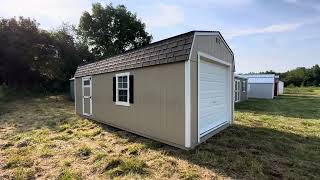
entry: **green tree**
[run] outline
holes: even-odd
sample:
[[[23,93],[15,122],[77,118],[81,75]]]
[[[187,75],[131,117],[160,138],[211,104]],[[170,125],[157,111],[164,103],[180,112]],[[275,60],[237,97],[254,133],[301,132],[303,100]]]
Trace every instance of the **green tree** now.
[[[84,62],[93,61],[94,59],[93,55],[88,51],[88,46],[82,43],[75,38],[75,30],[74,26],[68,24],[64,24],[57,29],[51,32],[50,32],[54,47],[55,47],[57,52],[56,56],[59,60],[56,65],[60,68],[56,69],[54,81],[51,81],[56,88],[61,89],[66,89],[69,84],[69,80],[74,74],[78,65]]]
[[[89,61],[93,60],[93,56],[88,50],[87,46],[75,40],[73,34],[75,34],[71,26],[64,25],[54,31],[50,32],[39,29],[39,25],[36,21],[29,18],[18,17],[20,18],[0,19],[0,84],[4,83],[9,86],[15,88],[39,88],[51,91],[64,91],[68,86],[68,80],[74,73],[78,65],[83,62],[83,60]]]
[[[312,79],[312,85],[315,86],[320,86],[320,68],[318,64],[317,64],[311,68],[311,73],[313,78]]]
[[[151,43],[152,36],[147,33],[145,29],[145,24],[138,19],[136,15],[127,10],[124,5],[118,5],[117,7],[113,7],[112,4],[106,5],[104,8],[100,3],[96,3],[92,5],[92,13],[84,12],[80,19],[80,23],[78,29],[78,33],[83,41],[87,43],[92,51],[96,57],[100,58],[105,57],[109,57],[117,54],[122,53],[127,50],[139,47]]]
[[[42,77],[49,77],[53,73],[46,70],[45,66],[51,66],[55,60],[53,55],[55,51],[50,42],[50,37],[48,33],[38,29],[39,24],[34,19],[19,17],[18,19],[14,18],[8,19],[0,19],[0,26],[0,73],[1,79],[9,86],[18,88],[21,87],[27,87],[35,85],[40,81]]]

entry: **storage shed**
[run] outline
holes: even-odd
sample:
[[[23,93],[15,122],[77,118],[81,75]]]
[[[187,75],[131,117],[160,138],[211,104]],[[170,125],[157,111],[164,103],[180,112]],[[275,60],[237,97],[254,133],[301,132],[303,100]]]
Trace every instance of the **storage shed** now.
[[[85,117],[171,145],[181,148],[188,149],[193,148],[210,137],[229,126],[233,121],[233,91],[234,57],[233,53],[221,35],[219,31],[192,31],[159,41],[137,49],[131,50],[113,57],[78,67],[75,74],[75,107],[76,113]]]
[[[284,82],[279,80],[278,85],[278,94],[281,95],[284,93]]]
[[[255,98],[272,99],[276,96],[278,95],[278,82],[279,76],[277,76],[273,74],[247,74],[242,76],[246,77],[248,80],[248,97],[251,98]]]
[[[247,78],[244,77],[240,75],[235,75],[234,78],[234,101],[235,103],[244,101],[248,99],[247,92],[248,83]]]

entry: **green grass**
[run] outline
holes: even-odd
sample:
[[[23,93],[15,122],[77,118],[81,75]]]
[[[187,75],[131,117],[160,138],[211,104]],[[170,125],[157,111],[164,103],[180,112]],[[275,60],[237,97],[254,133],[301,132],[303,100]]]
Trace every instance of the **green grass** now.
[[[0,179],[31,179],[35,178],[48,179],[185,179],[221,179],[225,178],[246,179],[320,179],[320,88],[287,88],[285,94],[273,100],[251,99],[236,105],[235,121],[232,126],[204,142],[193,150],[189,151],[182,150],[92,121],[74,115],[74,108],[73,103],[63,96],[42,96],[19,98],[7,94],[4,101],[0,88]]]

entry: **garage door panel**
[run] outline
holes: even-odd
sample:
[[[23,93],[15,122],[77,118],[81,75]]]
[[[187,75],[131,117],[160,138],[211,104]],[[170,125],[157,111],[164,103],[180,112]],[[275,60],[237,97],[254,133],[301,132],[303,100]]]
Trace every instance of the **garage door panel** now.
[[[227,122],[227,117],[228,109],[227,104],[228,92],[227,87],[228,89],[228,67],[226,66],[201,60],[200,59],[199,68],[199,112],[199,125],[200,135],[215,127],[223,123]]]

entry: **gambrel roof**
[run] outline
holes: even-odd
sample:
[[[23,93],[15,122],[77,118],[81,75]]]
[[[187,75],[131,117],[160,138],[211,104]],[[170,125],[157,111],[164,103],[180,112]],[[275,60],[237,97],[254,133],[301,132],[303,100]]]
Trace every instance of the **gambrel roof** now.
[[[144,67],[177,62],[184,61],[188,60],[190,55],[194,36],[198,33],[212,33],[220,35],[220,36],[224,43],[233,56],[233,53],[230,48],[221,35],[219,31],[191,31],[189,32],[172,37],[159,41],[150,44],[136,49],[130,50],[122,54],[98,61],[83,65],[79,66],[76,71],[74,77],[80,77],[111,72]]]
[[[156,42],[140,48],[131,50],[119,55],[88,64],[80,66],[76,69],[75,77],[80,77],[84,76],[104,73],[117,71],[150,66],[171,63],[188,60],[192,44],[193,38],[193,32],[189,32],[184,34],[183,34],[166,39]]]

